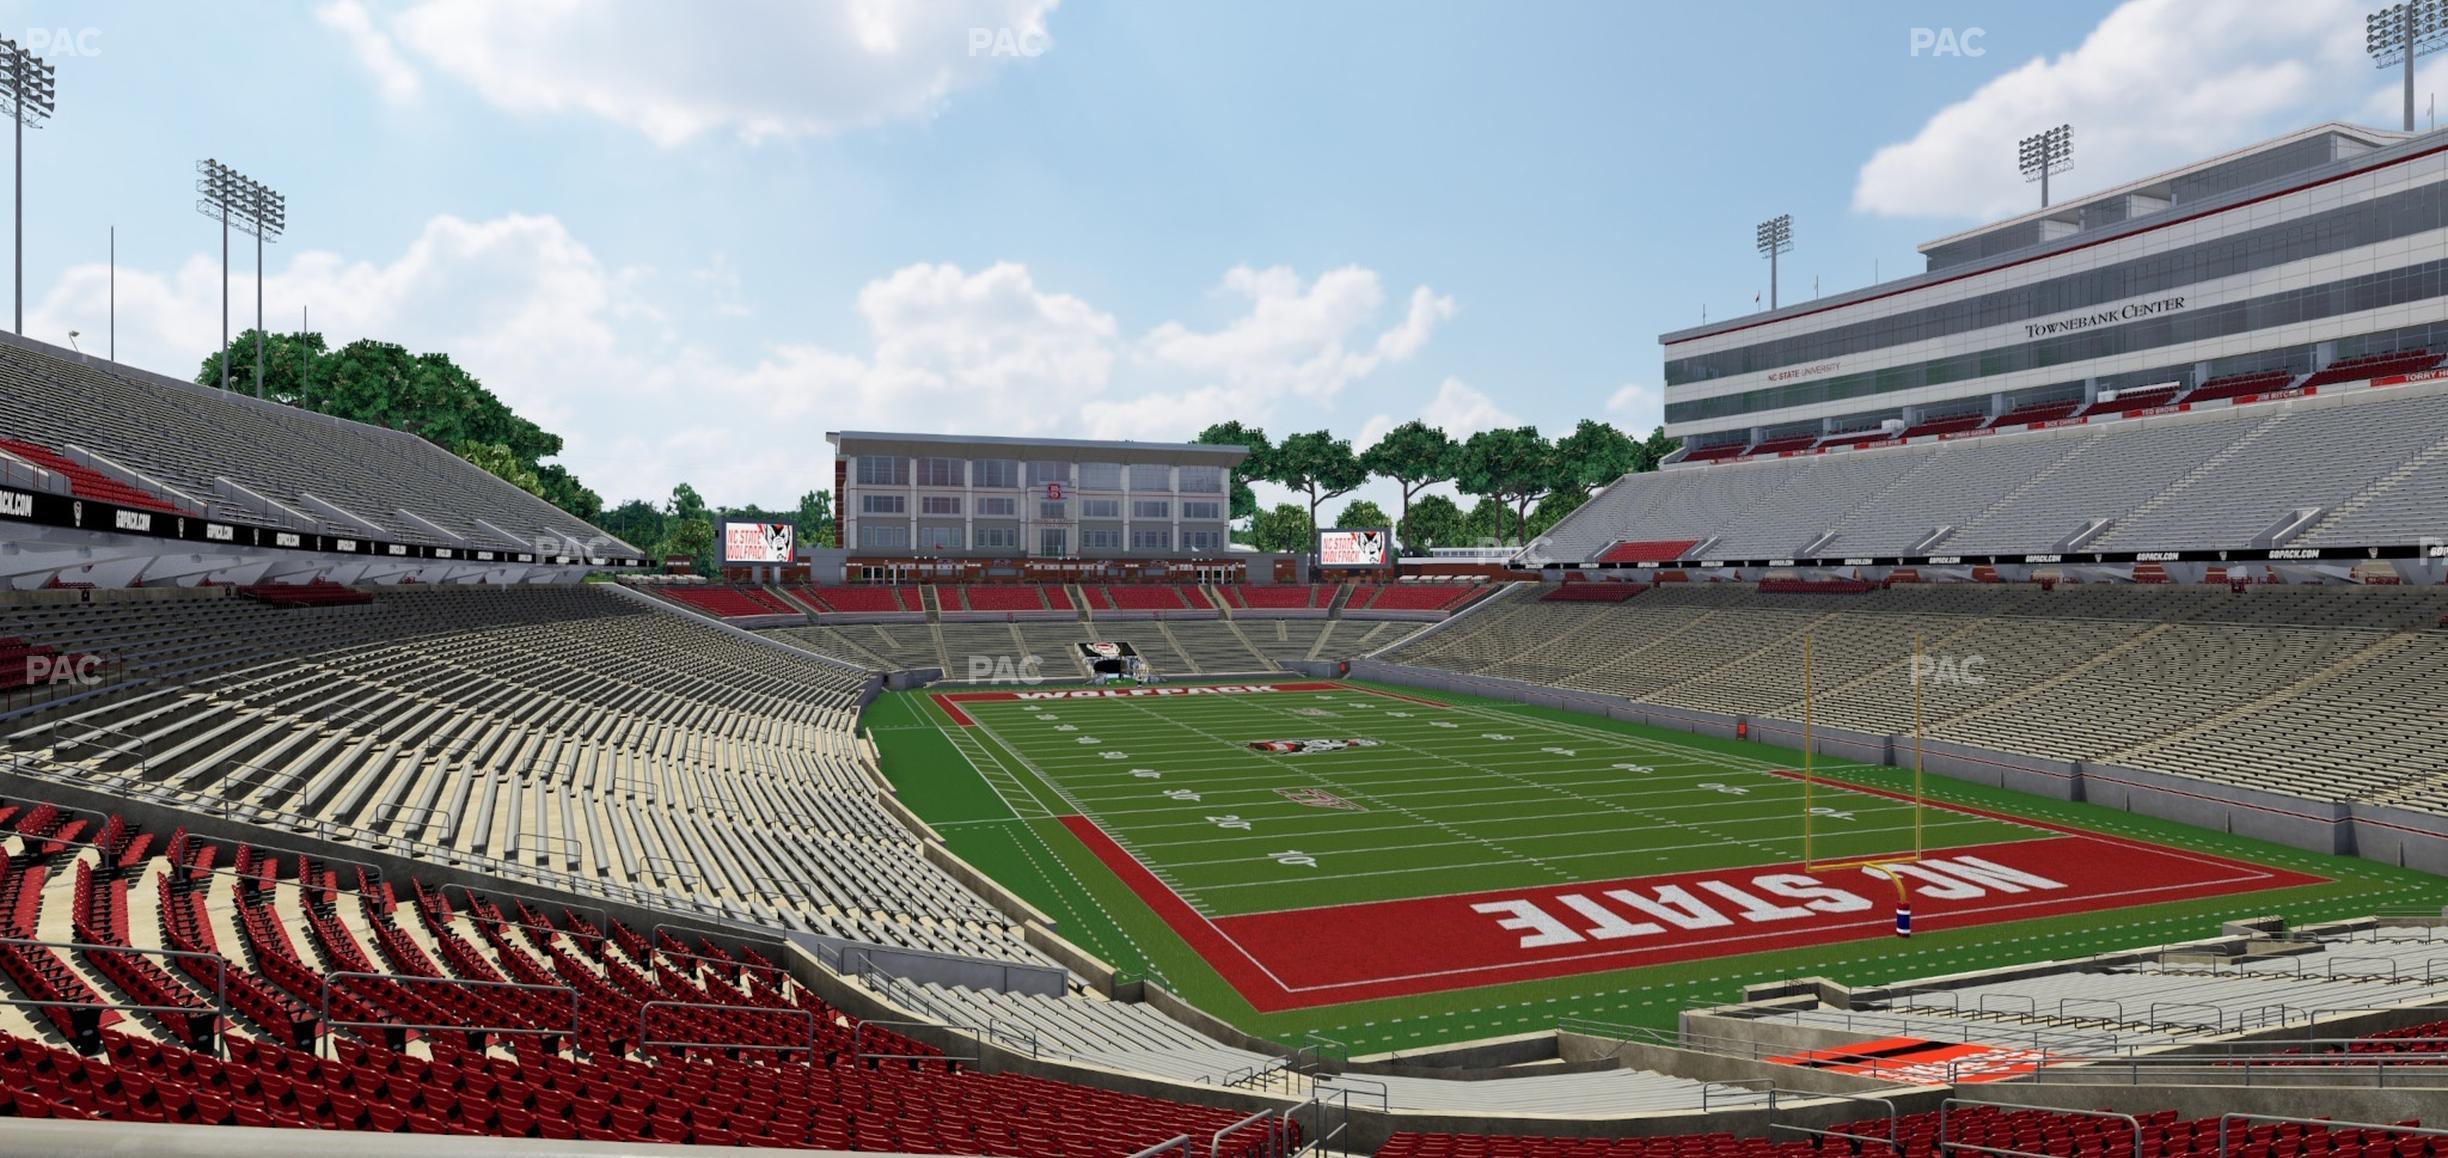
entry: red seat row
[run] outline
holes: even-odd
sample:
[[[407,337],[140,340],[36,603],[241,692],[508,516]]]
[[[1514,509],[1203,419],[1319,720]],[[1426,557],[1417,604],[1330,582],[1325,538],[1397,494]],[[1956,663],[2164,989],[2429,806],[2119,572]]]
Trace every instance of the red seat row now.
[[[45,447],[13,439],[0,438],[0,449],[66,479],[72,494],[79,498],[108,503],[118,506],[169,514],[195,514],[170,502],[90,468],[80,465]]]
[[[916,612],[924,609],[916,588],[879,586],[799,586],[791,588],[791,594],[820,611],[851,613],[883,613]]]
[[[673,586],[653,589],[677,602],[723,618],[777,615],[795,615],[800,613],[774,594],[754,587],[706,586]]]

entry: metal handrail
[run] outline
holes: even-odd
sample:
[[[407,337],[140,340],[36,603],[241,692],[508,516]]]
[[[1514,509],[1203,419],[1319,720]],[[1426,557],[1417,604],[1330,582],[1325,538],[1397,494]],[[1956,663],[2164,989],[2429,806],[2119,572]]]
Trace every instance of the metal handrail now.
[[[210,1051],[220,1053],[219,1027],[234,1022],[233,1010],[227,999],[227,980],[230,964],[227,958],[217,953],[163,948],[151,949],[130,946],[70,941],[50,941],[22,938],[0,938],[0,947],[66,949],[78,952],[115,953],[144,957],[210,960],[215,966],[213,995],[216,1026]],[[130,1003],[0,998],[0,1004],[32,1008],[108,1009],[147,1013],[193,1016],[201,1010],[183,1006],[156,1006]]]
[[[1740,1090],[1749,1094],[1768,1094],[1772,1096],[1775,1089],[1774,1078],[1730,1078],[1704,1081],[1701,1087],[1701,1110],[1706,1112],[1712,1109],[1712,1095],[1720,1088]],[[1722,1101],[1723,1095],[1717,1094],[1715,1099]],[[1753,1083],[1757,1083],[1758,1089],[1751,1088]]]
[[[1280,1158],[1283,1148],[1282,1110],[1270,1108],[1258,1111],[1216,1131],[1209,1139],[1209,1158],[1221,1158],[1224,1138],[1255,1126],[1262,1126],[1267,1131],[1261,1139],[1259,1153],[1262,1158]]]
[[[2205,1010],[2212,1013],[2213,1019],[2208,1025],[2214,1030],[2223,1030],[2226,1023],[2226,1012],[2222,1007],[2208,1004],[2176,1001],[2152,1002],[2147,1011],[2147,1024],[2155,1026],[2174,1024],[2186,1024],[2198,1027],[2202,1023],[2173,1023],[2160,1021],[2159,1013],[2163,1009],[2184,1009]]]
[[[583,945],[593,941],[593,955],[600,960],[610,939],[610,915],[608,910],[594,906],[555,901],[489,888],[482,896],[499,908],[498,897],[539,906],[557,905],[565,909],[604,919],[604,932],[590,935],[562,929],[547,922],[540,925],[506,917],[484,918],[475,913],[475,903],[479,895],[472,886],[459,882],[445,882],[436,892],[447,905],[452,889],[458,889],[465,899],[461,912],[473,923],[492,923],[497,928],[508,927],[542,933],[564,935]]]
[[[744,1043],[693,1041],[655,1041],[649,1039],[647,1025],[650,1012],[658,1008],[710,1010],[738,1013],[777,1013],[794,1015],[807,1021],[808,1037],[804,1047],[811,1059],[815,1056],[821,1040],[819,1020],[813,1011],[792,1007],[737,1006],[718,1003],[657,1000],[640,1005],[638,1047],[641,1052],[650,1047],[675,1048],[714,1048],[788,1052],[804,1048],[799,1045],[764,1045]]]
[[[1966,1150],[2006,1158],[2051,1158],[2047,1155],[1949,1140],[1949,1115],[1956,1106],[1979,1106],[1992,1108],[2039,1111],[2063,1115],[2122,1120],[2130,1127],[2133,1137],[2133,1156],[2137,1158],[2142,1154],[2142,1128],[2139,1120],[2130,1115],[2101,1110],[2084,1110],[2001,1102],[1974,1101],[1960,1098],[1948,1098],[1940,1103],[1937,1153],[1943,1158],[1951,1150]]]
[[[2392,1124],[2388,1125],[2232,1112],[2219,1116],[2219,1158],[2230,1158],[2232,1133],[2228,1124],[2235,1122],[2251,1123],[2290,1124],[2320,1127],[2325,1130],[2340,1128],[2378,1130],[2396,1134],[2436,1137],[2448,1137],[2448,1129]]]
[[[853,1026],[852,1051],[854,1059],[862,1061],[882,1060],[958,1061],[977,1062],[979,1058],[932,1054],[869,1054],[862,1047],[864,1031],[868,1026],[887,1027],[907,1027],[959,1031],[966,1030],[975,1035],[979,1027],[925,1021],[869,1019],[855,1022]]]
[[[323,974],[318,1006],[320,1021],[326,1030],[369,1028],[384,1028],[423,1032],[450,1032],[548,1036],[565,1033],[573,1046],[581,1031],[579,993],[571,986],[502,981],[484,981],[454,978],[363,972],[339,972]],[[391,1021],[334,1021],[330,1015],[330,1005],[335,981],[364,980],[398,983],[424,983],[466,988],[507,989],[544,993],[559,992],[569,996],[571,1021],[566,1031],[560,1027],[456,1025],[452,1024],[414,1024]],[[333,1040],[337,1036],[326,1031],[322,1040]]]
[[[1897,1137],[1897,1111],[1892,1099],[1880,1096],[1839,1093],[1824,1093],[1781,1089],[1770,1083],[1766,1091],[1767,1101],[1767,1134],[1772,1138],[1777,1130],[1782,1129],[1814,1136],[1893,1144]],[[1777,1122],[1777,1114],[1780,1094],[1790,1095],[1800,1100],[1837,1099],[1880,1106],[1886,1110],[1887,1130],[1884,1137],[1849,1134],[1844,1132]]]
[[[1179,1135],[1129,1156],[1129,1158],[1160,1158],[1167,1155],[1179,1154],[1184,1158],[1194,1158],[1191,1138],[1187,1135]]]

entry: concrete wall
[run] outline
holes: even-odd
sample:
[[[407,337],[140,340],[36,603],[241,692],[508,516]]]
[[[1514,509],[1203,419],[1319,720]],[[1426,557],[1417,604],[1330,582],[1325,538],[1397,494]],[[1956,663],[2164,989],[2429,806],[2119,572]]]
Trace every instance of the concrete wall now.
[[[2083,794],[2090,803],[2323,853],[2352,856],[2355,850],[2348,808],[2341,803],[2312,801],[2247,787],[2118,766],[2092,764],[2082,767]],[[2435,826],[2444,818],[2432,817]]]

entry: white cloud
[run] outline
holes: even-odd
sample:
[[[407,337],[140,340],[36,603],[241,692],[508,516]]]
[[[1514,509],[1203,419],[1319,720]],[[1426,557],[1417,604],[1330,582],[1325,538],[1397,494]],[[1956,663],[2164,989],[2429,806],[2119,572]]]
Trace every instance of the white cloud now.
[[[1854,209],[1886,215],[1991,218],[2036,207],[2036,194],[2015,169],[2018,140],[2061,122],[2074,126],[2074,169],[2055,181],[2054,196],[2105,188],[2227,149],[2329,119],[2372,113],[2375,82],[2362,42],[2364,7],[2346,0],[2297,0],[2291,4],[2201,3],[2197,0],[2129,0],[2109,14],[2076,49],[2051,59],[2035,57],[1932,116],[1911,139],[1880,148],[1860,169],[1853,196]],[[1993,56],[2011,49],[1993,38],[1985,43]],[[2398,124],[2394,113],[2378,121],[2385,128]]]
[[[700,292],[707,270],[665,280],[650,270],[608,266],[555,217],[512,215],[482,222],[437,216],[393,259],[358,261],[321,251],[296,252],[264,285],[270,326],[291,329],[301,304],[313,307],[312,326],[334,345],[367,336],[449,354],[513,407],[567,438],[561,461],[609,500],[660,496],[685,479],[716,502],[780,504],[832,483],[826,430],[862,429],[1180,439],[1223,417],[1265,421],[1267,399],[1307,402],[1419,351],[1451,302],[1425,290],[1407,296],[1403,316],[1387,320],[1372,272],[1348,269],[1307,282],[1285,270],[1225,279],[1265,289],[1245,296],[1242,311],[1208,332],[1168,323],[1131,338],[1112,314],[1078,297],[1041,286],[1027,268],[1007,262],[972,271],[948,264],[915,263],[868,282],[849,305],[866,330],[861,342],[827,345],[781,337],[739,351],[706,349],[695,337],[723,307]],[[220,339],[220,268],[214,257],[199,253],[170,270],[119,269],[119,356],[130,364],[185,376]],[[72,267],[30,309],[29,333],[54,339],[73,328],[97,336],[106,328],[108,269],[100,264]],[[1486,412],[1486,397],[1453,382],[1438,397],[1451,414]],[[252,272],[233,271],[232,300],[253,300]]]
[[[1661,393],[1655,388],[1638,384],[1626,384],[1614,392],[1607,400],[1604,408],[1617,427],[1636,437],[1642,437],[1663,423],[1663,401]]]
[[[1441,428],[1458,442],[1481,431],[1522,425],[1522,421],[1495,403],[1491,397],[1456,378],[1449,377],[1443,381],[1423,411],[1422,417],[1429,425]]]
[[[356,0],[336,0],[317,14],[324,24],[339,31],[388,95],[413,94],[416,75],[404,59],[412,55],[433,72],[456,79],[497,109],[519,116],[588,115],[631,129],[666,147],[722,131],[749,142],[812,136],[933,115],[955,93],[1019,59],[997,47],[1050,50],[1046,21],[1058,0],[847,0],[821,4],[786,0],[734,0],[718,5],[674,5],[647,0],[417,0],[394,15],[375,18]]]
[[[317,22],[338,33],[375,82],[377,89],[386,100],[394,104],[404,104],[418,97],[422,87],[422,77],[400,54],[390,38],[375,26],[372,15],[359,0],[335,0],[315,10]]]

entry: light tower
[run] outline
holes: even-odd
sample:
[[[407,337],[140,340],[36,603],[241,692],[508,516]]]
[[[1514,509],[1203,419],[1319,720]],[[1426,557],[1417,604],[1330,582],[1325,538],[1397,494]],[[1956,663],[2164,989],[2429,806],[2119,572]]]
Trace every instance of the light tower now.
[[[198,212],[221,221],[223,258],[222,299],[223,330],[222,347],[222,389],[228,390],[229,309],[228,292],[228,245],[231,226],[256,238],[258,317],[256,347],[256,395],[263,397],[263,244],[276,240],[285,228],[285,200],[281,194],[211,158],[197,163]]]
[[[2040,186],[2042,209],[2050,205],[2049,176],[2070,168],[2071,146],[2070,125],[2061,125],[2022,139],[2019,148],[2019,168],[2027,181],[2037,181]]]
[[[0,94],[14,123],[15,147],[15,277],[15,332],[22,336],[23,268],[23,134],[26,127],[37,127],[54,112],[55,94],[54,67],[9,39],[0,38],[0,80],[6,83]]]
[[[2403,129],[2410,133],[2414,131],[2415,60],[2448,44],[2448,0],[2408,0],[2367,15],[2367,50],[2379,68],[2403,65]]]
[[[1759,252],[1768,258],[1770,263],[1769,310],[1777,309],[1777,278],[1778,256],[1792,250],[1792,220],[1790,214],[1781,214],[1759,224],[1756,231],[1756,244]]]

